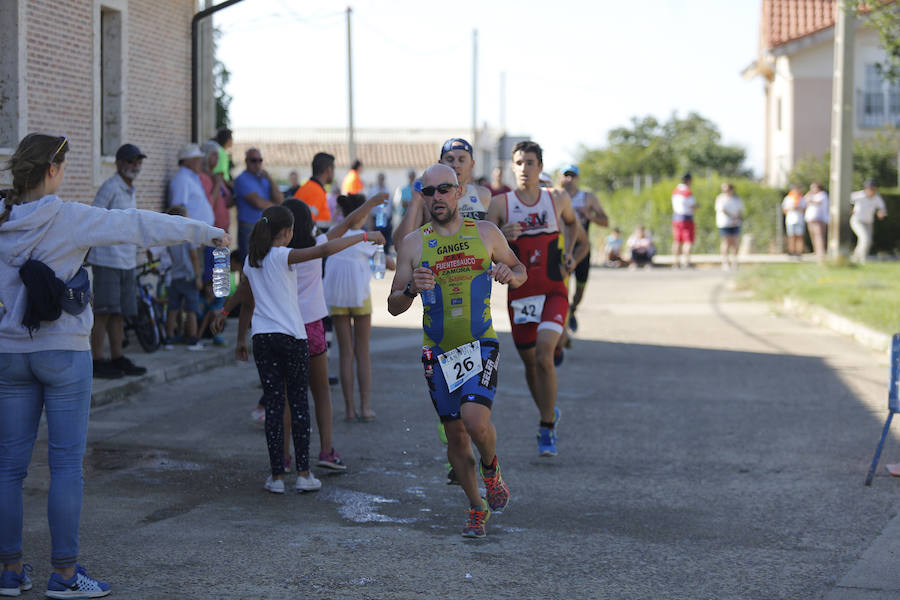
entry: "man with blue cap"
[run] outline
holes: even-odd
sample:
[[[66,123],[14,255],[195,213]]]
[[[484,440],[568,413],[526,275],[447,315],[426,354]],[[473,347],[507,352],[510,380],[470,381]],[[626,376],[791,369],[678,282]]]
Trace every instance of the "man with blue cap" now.
[[[579,188],[578,183],[580,172],[576,165],[570,164],[562,168],[562,185],[570,197],[575,212],[585,231],[589,234],[589,227],[591,223],[604,227],[608,226],[608,218],[595,195]],[[590,250],[587,255],[579,262],[575,269],[576,288],[570,308],[568,323],[569,327],[573,332],[577,331],[578,324],[575,316],[575,312],[583,297],[590,270]]]

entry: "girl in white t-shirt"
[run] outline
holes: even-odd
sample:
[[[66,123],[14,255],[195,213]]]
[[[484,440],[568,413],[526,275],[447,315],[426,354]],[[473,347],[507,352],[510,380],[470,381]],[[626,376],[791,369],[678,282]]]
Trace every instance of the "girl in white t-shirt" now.
[[[329,307],[339,348],[340,381],[345,404],[345,419],[350,420],[371,421],[375,419],[375,414],[371,407],[371,364],[370,357],[371,309],[370,287],[371,271],[368,260],[376,251],[375,244],[360,244],[332,256],[325,264],[324,288],[325,298]],[[344,215],[360,215],[345,220],[349,227],[343,236],[358,236],[367,214],[356,212],[366,201],[364,196],[352,194],[338,197],[339,206]],[[353,370],[355,358],[359,385],[360,409],[358,416],[355,408]],[[393,269],[393,261],[386,257],[387,268]]]
[[[241,302],[245,305],[241,313],[236,352],[238,358],[246,361],[248,357],[245,333],[250,314],[253,318],[253,352],[263,390],[266,411],[265,430],[271,469],[271,474],[265,482],[265,489],[274,493],[284,493],[284,478],[283,442],[285,430],[282,420],[286,396],[290,408],[291,424],[298,475],[296,486],[297,491],[313,491],[321,488],[321,482],[309,472],[309,412],[306,391],[308,383],[309,351],[306,331],[297,297],[297,276],[294,264],[325,257],[368,239],[366,233],[334,240],[313,248],[293,249],[287,247],[293,236],[293,214],[282,206],[272,206],[264,211],[251,232],[248,255],[244,267],[242,284],[217,317],[213,328],[220,331],[226,314]],[[383,237],[374,232],[371,239],[383,243]]]
[[[309,347],[309,385],[314,401],[316,421],[320,437],[319,467],[342,471],[347,468],[341,457],[334,449],[332,439],[332,410],[328,370],[328,362],[324,320],[329,314],[324,294],[322,260],[314,259],[296,265],[298,302],[304,319]],[[343,221],[328,230],[327,234],[315,235],[315,227],[309,207],[302,201],[295,199],[286,200],[282,205],[291,211],[294,217],[294,235],[288,247],[299,249],[323,245],[344,235],[352,222],[359,218],[363,218],[376,206],[383,203],[384,196],[374,196]]]

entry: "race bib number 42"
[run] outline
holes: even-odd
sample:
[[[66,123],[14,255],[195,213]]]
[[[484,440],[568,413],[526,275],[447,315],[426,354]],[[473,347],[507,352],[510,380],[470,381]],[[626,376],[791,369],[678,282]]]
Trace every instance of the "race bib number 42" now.
[[[483,369],[480,345],[480,341],[475,341],[456,348],[438,356],[438,361],[443,373],[450,392],[454,391],[460,387],[467,381],[480,373]]]
[[[511,302],[514,318],[513,320],[515,324],[536,323],[540,323],[545,299],[545,295],[540,295],[512,300]]]

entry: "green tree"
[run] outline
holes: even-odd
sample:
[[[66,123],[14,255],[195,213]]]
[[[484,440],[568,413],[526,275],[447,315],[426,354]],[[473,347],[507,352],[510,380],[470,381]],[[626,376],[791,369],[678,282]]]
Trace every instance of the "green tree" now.
[[[582,148],[579,162],[585,183],[597,189],[612,190],[630,185],[634,176],[651,176],[656,180],[665,177],[672,177],[687,171],[714,171],[727,176],[744,175],[748,172],[742,167],[746,154],[742,147],[723,145],[718,127],[711,121],[692,111],[684,118],[679,118],[676,112],[663,124],[651,116],[631,118],[629,126],[614,128],[607,134],[607,147],[595,149]]]
[[[227,67],[216,57],[212,68],[214,92],[216,104],[215,115],[215,127],[218,129],[229,126],[230,122],[229,111],[232,98],[225,89],[230,80],[231,74]],[[218,39],[221,35],[221,31],[217,27],[214,31],[213,51],[216,52]]]
[[[879,33],[881,45],[887,55],[887,60],[879,64],[879,68],[886,80],[893,82],[900,81],[900,3],[893,0],[847,0],[847,7],[854,12],[856,16],[863,19]]]

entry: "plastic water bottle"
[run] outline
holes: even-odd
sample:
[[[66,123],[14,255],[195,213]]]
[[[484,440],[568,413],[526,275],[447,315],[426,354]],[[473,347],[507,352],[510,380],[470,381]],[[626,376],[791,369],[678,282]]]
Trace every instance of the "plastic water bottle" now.
[[[213,292],[215,296],[220,298],[229,296],[231,286],[230,281],[230,261],[229,263],[230,250],[225,247],[215,247],[213,250],[213,269],[212,282]]]
[[[420,294],[421,296],[423,305],[431,305],[436,304],[436,295],[434,289],[428,289],[426,290],[421,290]],[[424,261],[420,264],[424,268],[430,268],[429,262]]]
[[[386,216],[387,210],[386,211],[387,205],[384,203],[375,208],[375,227],[380,229],[386,227],[387,215]]]
[[[386,266],[384,249],[384,245],[376,245],[376,249],[374,255],[370,258],[370,263],[373,275],[374,278],[379,280],[384,278]]]

